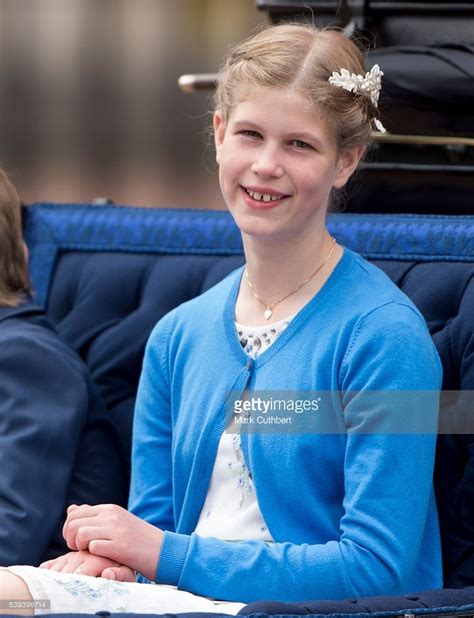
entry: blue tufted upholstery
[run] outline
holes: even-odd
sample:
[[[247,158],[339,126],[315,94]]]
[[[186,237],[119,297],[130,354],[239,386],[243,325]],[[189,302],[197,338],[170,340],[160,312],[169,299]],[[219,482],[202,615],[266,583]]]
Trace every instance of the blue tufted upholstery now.
[[[129,457],[134,403],[145,343],[151,330],[158,320],[174,307],[203,292],[243,262],[243,257],[191,256],[111,253],[100,252],[88,254],[73,252],[62,255],[57,264],[48,302],[48,314],[60,333],[85,358],[94,379],[120,430],[126,452]]]
[[[172,308],[206,290],[243,262],[240,236],[229,215],[222,212],[39,204],[30,208],[26,217],[25,236],[30,249],[32,277],[38,300],[47,307],[47,313],[62,335],[84,358],[120,432],[128,453],[134,401],[145,342],[154,324]],[[397,215],[345,215],[332,215],[328,226],[339,242],[359,252],[382,268],[412,299],[424,314],[441,356],[444,369],[444,390],[474,390],[474,341],[473,337],[474,305],[474,217],[452,217]],[[437,461],[437,491],[443,534],[446,584],[453,587],[474,586],[474,444],[472,436],[458,435],[441,437]],[[321,609],[311,603],[299,608],[260,604],[254,610],[275,613],[352,613],[345,608]],[[383,603],[377,602],[374,610],[359,602],[357,611],[381,611]],[[397,603],[392,599],[386,602],[387,611]],[[437,598],[437,605],[450,605]],[[474,589],[468,598],[474,603]],[[397,601],[401,608],[406,599]]]

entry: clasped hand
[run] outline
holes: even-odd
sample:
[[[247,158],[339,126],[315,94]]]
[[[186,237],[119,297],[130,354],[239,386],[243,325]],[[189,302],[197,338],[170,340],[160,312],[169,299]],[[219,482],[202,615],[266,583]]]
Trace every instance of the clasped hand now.
[[[83,506],[70,505],[68,513],[63,529],[63,535],[69,548],[73,551],[56,559],[43,563],[41,567],[59,571],[79,573],[124,581],[135,581],[135,571],[139,572],[149,579],[155,580],[158,559],[163,539],[163,532],[159,529],[119,506],[111,505]]]

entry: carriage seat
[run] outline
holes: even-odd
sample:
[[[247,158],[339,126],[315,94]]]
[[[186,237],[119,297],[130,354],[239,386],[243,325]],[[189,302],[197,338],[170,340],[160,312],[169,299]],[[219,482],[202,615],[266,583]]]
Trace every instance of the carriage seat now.
[[[203,292],[244,262],[239,231],[228,213],[202,210],[140,208],[39,203],[26,209],[24,232],[30,252],[30,270],[37,302],[45,307],[49,317],[59,332],[84,359],[119,431],[129,464],[133,409],[145,343],[154,324],[171,309]],[[386,214],[335,214],[329,217],[329,229],[340,243],[358,252],[381,268],[415,303],[424,315],[440,355],[444,370],[443,390],[457,393],[450,401],[452,415],[459,401],[474,391],[474,216],[441,216]],[[249,605],[242,613],[310,614],[384,612],[406,609],[413,613],[420,607],[474,606],[474,438],[468,432],[439,436],[436,469],[436,490],[441,523],[446,587],[460,589],[438,591],[412,601],[407,597],[377,597],[375,601],[360,599],[343,603],[330,601],[288,605],[268,602]]]

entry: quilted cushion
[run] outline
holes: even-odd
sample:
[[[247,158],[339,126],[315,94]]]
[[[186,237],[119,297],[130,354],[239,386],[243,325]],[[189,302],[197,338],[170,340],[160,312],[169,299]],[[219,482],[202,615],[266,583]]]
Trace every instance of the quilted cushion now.
[[[143,255],[116,253],[85,253],[70,252],[62,255],[58,263],[51,289],[48,307],[48,315],[60,333],[84,358],[118,428],[129,462],[134,404],[145,344],[153,327],[159,319],[173,308],[201,293],[244,262],[242,257]]]
[[[399,616],[404,613],[409,615],[415,613],[419,616],[425,614],[445,614],[450,612],[464,610],[466,614],[471,614],[474,609],[474,587],[470,587],[463,590],[438,590],[406,595],[399,597],[377,596],[339,601],[317,601],[302,603],[257,602],[249,604],[240,611],[240,615],[270,614],[275,615],[287,614],[296,615],[306,615],[311,614],[312,616],[342,614],[356,614],[360,615],[384,612],[384,618],[391,616]]]

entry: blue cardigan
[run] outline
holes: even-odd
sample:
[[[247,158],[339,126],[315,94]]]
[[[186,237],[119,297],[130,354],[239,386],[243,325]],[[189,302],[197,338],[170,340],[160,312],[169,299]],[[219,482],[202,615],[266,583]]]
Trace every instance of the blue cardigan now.
[[[154,329],[147,346],[135,413],[130,507],[133,512],[166,531],[155,581],[214,598],[247,602],[260,599],[301,600],[402,593],[442,586],[439,529],[432,485],[437,419],[437,391],[441,384],[441,364],[423,319],[409,299],[377,268],[347,249],[327,282],[314,298],[300,311],[274,344],[252,362],[239,345],[234,325],[234,309],[242,272],[240,268],[206,293],[178,307],[162,319]],[[296,424],[272,429],[265,425],[242,425],[242,449],[252,476],[260,509],[275,543],[256,541],[230,542],[193,533],[206,496],[220,437],[228,422],[229,403],[247,390],[319,400],[319,410],[287,414]]]

